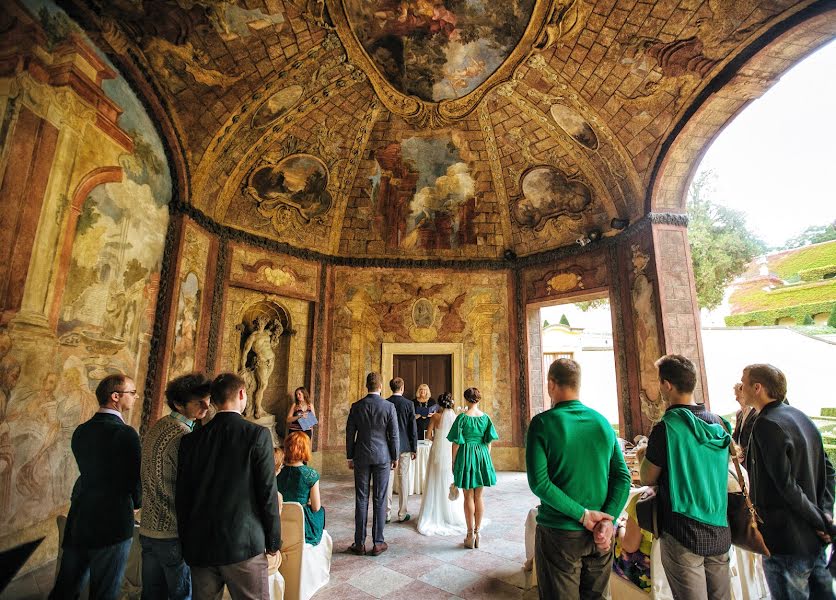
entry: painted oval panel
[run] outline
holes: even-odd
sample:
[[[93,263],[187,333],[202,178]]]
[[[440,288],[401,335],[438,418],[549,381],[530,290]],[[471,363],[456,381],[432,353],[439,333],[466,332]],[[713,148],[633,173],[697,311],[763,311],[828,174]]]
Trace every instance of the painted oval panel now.
[[[284,158],[275,165],[269,165],[254,170],[249,183],[250,193],[257,198],[259,211],[268,216],[282,204],[296,209],[303,218],[308,219],[325,213],[330,209],[332,200],[327,188],[329,174],[324,164],[316,157],[305,154],[295,154]]]
[[[592,202],[591,190],[582,182],[576,179],[571,179],[561,171],[549,166],[540,166],[527,171],[522,178],[522,188],[523,196],[515,205],[512,213],[516,222],[522,226],[541,230],[549,219],[568,214],[579,214],[586,210]]]
[[[270,125],[283,115],[286,111],[297,103],[304,93],[304,89],[299,85],[292,85],[277,92],[270,96],[257,110],[253,116],[252,123],[252,128],[257,129],[265,128]]]
[[[382,75],[400,92],[432,102],[463,97],[477,88],[502,64],[520,41],[532,15],[535,0],[343,0],[352,30]]]
[[[595,150],[598,148],[599,142],[597,135],[591,126],[584,118],[571,108],[561,104],[556,104],[551,107],[550,111],[551,115],[557,124],[571,137],[580,144],[590,149]]]

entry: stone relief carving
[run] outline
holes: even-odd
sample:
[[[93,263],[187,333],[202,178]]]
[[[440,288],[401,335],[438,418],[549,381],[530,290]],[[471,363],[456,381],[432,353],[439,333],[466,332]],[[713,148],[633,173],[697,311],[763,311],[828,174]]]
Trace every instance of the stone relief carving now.
[[[657,313],[657,304],[652,283],[645,272],[650,259],[649,255],[643,252],[638,244],[632,244],[631,249],[633,270],[631,292],[636,341],[639,356],[641,409],[647,418],[654,423],[661,419],[664,412],[664,405],[659,388],[658,377],[654,364],[660,355],[658,329],[656,317]]]

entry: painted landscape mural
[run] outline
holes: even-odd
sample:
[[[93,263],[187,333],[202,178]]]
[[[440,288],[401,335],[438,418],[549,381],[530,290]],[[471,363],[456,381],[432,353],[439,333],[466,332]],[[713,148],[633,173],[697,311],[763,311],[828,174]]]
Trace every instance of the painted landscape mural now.
[[[504,2],[480,0],[344,0],[353,31],[379,70],[397,90],[429,102],[462,97],[477,88],[500,66],[521,39],[532,14],[534,0],[511,0]]]
[[[462,158],[457,141],[451,133],[442,133],[431,136],[410,137],[400,142],[393,142],[377,150],[374,154],[378,169],[371,178],[372,197],[387,225],[385,234],[387,248],[420,249],[449,249],[475,243],[475,231],[473,221],[476,205],[476,183],[469,164]]]
[[[51,256],[52,269],[26,271],[29,294],[51,299],[39,315],[25,302],[19,314],[11,316],[9,327],[0,326],[0,548],[43,535],[48,539],[38,550],[33,564],[56,554],[55,515],[65,513],[78,472],[69,445],[74,429],[98,410],[94,390],[104,376],[121,371],[135,380],[141,396],[145,381],[172,190],[171,176],[160,137],[138,98],[108,60],[54,4],[38,0],[26,1],[33,26],[44,28],[52,41],[51,48],[88,63],[93,74],[85,89],[99,95],[98,106],[106,106],[116,121],[104,127],[102,115],[69,85],[58,89],[43,85],[43,101],[51,107],[38,118],[48,120],[70,102],[83,107],[90,121],[68,135],[78,142],[57,147],[50,173],[40,174],[56,182],[44,195],[43,204],[56,207],[56,211],[42,212],[32,255]],[[138,428],[143,403],[139,402],[125,420]],[[59,116],[52,125],[59,129],[74,127]],[[45,237],[51,223],[62,244]],[[86,181],[94,181],[87,193],[73,198]],[[12,127],[6,140],[22,134]]]

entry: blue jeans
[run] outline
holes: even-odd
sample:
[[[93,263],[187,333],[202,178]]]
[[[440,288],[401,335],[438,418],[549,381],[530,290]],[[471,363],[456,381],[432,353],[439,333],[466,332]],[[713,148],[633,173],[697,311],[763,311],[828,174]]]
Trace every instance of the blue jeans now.
[[[766,580],[773,600],[806,600],[810,598],[825,600],[830,600],[834,598],[832,587],[832,579],[826,565],[826,552],[823,548],[819,554],[806,557],[787,555],[773,555],[769,557],[764,557],[763,564]]]
[[[128,539],[112,545],[92,549],[69,546],[63,548],[59,572],[53,589],[49,596],[50,600],[76,599],[89,575],[89,597],[99,600],[117,600],[125,570],[132,539]]]
[[[192,585],[190,568],[183,560],[181,546],[178,538],[160,539],[152,538],[140,535],[140,540],[142,548],[142,600],[153,600],[167,598],[171,600],[192,600]]]

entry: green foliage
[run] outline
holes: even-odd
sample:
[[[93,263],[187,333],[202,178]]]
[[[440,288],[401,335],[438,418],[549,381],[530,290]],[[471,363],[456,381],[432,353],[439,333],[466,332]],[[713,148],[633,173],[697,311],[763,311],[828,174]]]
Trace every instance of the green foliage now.
[[[804,271],[830,266],[836,264],[836,240],[834,242],[805,247],[785,257],[778,257],[769,261],[770,270],[786,281]]]
[[[725,317],[725,322],[728,327],[741,326],[749,324],[759,326],[768,326],[775,325],[778,319],[786,317],[790,317],[794,319],[796,323],[803,323],[805,315],[814,315],[823,312],[830,311],[833,306],[836,306],[836,297],[832,301],[823,302],[765,310],[754,311]]]
[[[123,276],[124,285],[127,290],[129,288],[137,282],[143,280],[149,272],[136,258],[129,260]]]
[[[830,275],[836,275],[836,264],[832,264],[827,266],[801,270],[798,274],[801,281],[816,281]]]
[[[574,303],[581,311],[586,312],[592,309],[595,309],[603,307],[609,307],[609,298],[600,298],[592,300]]]
[[[569,327],[570,327],[570,324],[568,319],[565,314],[562,314],[561,318],[560,319],[559,324]]]
[[[157,153],[141,133],[132,130],[131,134],[134,144],[134,154],[141,163],[145,165],[146,170],[150,173],[157,175],[161,174],[164,166]]]
[[[836,303],[834,303],[833,307],[832,307],[830,315],[828,319],[827,324],[829,327],[836,328]]]
[[[791,249],[801,247],[810,244],[815,244],[832,240],[836,240],[836,220],[835,222],[825,225],[814,225],[809,227],[797,236],[788,240],[783,247],[783,249]]]
[[[63,12],[59,11],[52,12],[44,6],[39,10],[38,15],[47,38],[47,46],[50,51],[56,45],[63,41],[73,32],[80,32],[80,30]]]
[[[737,310],[748,312],[775,309],[788,308],[807,304],[826,303],[829,311],[830,302],[836,301],[836,279],[781,287],[769,291],[758,288],[751,288],[737,292],[732,297],[732,302]]]
[[[805,314],[802,323],[804,325],[814,325],[814,322],[812,316],[808,314]]]
[[[766,246],[747,227],[744,214],[711,201],[711,181],[714,177],[713,172],[707,171],[700,174],[691,185],[688,204],[689,222],[688,234],[690,245],[698,300],[701,307],[712,309],[717,307],[722,301],[725,290],[734,278],[744,272],[746,265],[756,256],[764,252]]]
[[[543,323],[542,327],[545,328],[549,326],[550,325],[548,321],[549,320],[544,320]]]
[[[96,270],[91,267],[83,267],[78,264],[75,257],[72,257],[70,267],[70,275],[67,279],[66,285],[64,289],[62,301],[65,306],[70,305],[78,299],[85,289],[97,281]]]

